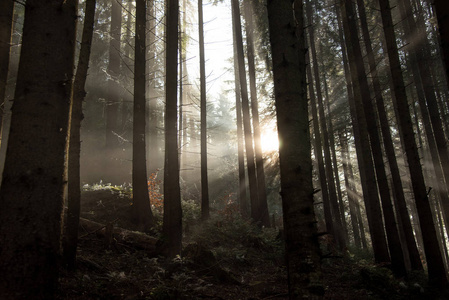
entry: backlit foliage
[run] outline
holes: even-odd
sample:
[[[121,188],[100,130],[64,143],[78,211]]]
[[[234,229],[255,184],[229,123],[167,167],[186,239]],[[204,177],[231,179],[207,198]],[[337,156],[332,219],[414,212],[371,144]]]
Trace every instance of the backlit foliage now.
[[[149,177],[147,182],[150,201],[152,208],[157,210],[160,213],[162,213],[164,204],[163,198],[163,194],[160,193],[160,188],[161,180],[157,179],[157,177],[159,169],[152,173],[151,173]]]

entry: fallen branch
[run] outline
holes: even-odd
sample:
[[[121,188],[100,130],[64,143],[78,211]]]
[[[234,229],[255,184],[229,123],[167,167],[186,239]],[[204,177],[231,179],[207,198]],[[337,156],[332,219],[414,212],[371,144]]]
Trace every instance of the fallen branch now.
[[[132,247],[132,248],[153,251],[156,249],[156,245],[157,239],[140,232],[133,231],[124,229],[117,227],[113,227],[111,233],[112,231],[112,238],[116,243],[120,243]],[[107,229],[108,225],[101,224],[84,218],[80,218],[80,229],[88,232],[81,236],[80,235],[80,239],[84,238],[94,233],[98,238],[106,238],[108,234]]]

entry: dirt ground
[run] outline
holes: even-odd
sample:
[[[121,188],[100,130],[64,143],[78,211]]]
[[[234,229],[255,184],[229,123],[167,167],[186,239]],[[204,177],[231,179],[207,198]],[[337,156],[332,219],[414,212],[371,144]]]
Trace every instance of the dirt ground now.
[[[220,221],[212,221],[202,227],[186,226],[189,232],[185,234],[183,245],[183,256],[169,261],[138,245],[118,241],[114,238],[108,242],[99,234],[80,229],[76,271],[61,271],[58,299],[123,299],[127,300],[148,299],[268,299],[288,299],[286,268],[283,259],[283,244],[276,229],[269,229],[261,233],[250,224],[237,220],[220,219]],[[421,280],[399,280],[393,277],[388,269],[373,265],[366,261],[347,256],[323,259],[322,267],[323,279],[326,292],[325,299],[348,300],[355,299],[444,299],[424,288]],[[129,220],[132,201],[128,194],[112,189],[103,189],[82,192],[82,218],[124,229],[133,230],[133,225]],[[157,237],[157,229],[152,235]]]

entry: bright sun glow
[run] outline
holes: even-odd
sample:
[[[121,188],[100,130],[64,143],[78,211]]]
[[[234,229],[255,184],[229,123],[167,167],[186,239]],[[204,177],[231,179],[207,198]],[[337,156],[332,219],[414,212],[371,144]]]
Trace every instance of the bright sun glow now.
[[[279,150],[279,142],[278,138],[277,131],[273,129],[269,129],[261,132],[261,141],[262,151],[265,152],[270,152]]]

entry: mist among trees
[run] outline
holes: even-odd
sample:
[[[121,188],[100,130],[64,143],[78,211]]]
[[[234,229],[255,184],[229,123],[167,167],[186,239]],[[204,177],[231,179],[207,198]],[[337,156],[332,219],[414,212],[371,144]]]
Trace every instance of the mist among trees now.
[[[0,0],[0,8],[0,276],[0,299],[449,299],[448,281],[449,259],[449,86],[449,11],[443,0],[232,0],[228,1],[156,0]]]

